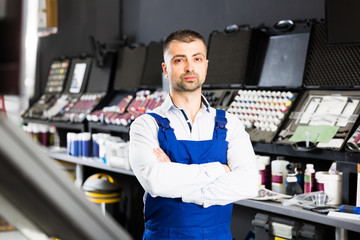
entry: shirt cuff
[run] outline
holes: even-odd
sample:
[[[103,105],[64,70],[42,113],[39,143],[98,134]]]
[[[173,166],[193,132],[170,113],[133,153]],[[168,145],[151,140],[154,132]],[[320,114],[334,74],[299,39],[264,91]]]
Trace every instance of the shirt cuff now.
[[[204,202],[202,194],[202,190],[200,188],[200,190],[193,192],[190,194],[183,196],[182,197],[182,201],[188,203],[193,203],[198,205],[202,205],[201,206],[205,203]]]
[[[207,174],[210,178],[214,180],[219,177],[225,174],[226,173],[225,169],[220,162],[213,162],[209,163],[203,164],[203,168],[204,167]]]

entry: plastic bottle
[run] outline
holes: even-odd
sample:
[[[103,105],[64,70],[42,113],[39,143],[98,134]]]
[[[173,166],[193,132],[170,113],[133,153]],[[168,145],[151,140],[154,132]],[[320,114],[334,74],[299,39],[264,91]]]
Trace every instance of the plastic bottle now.
[[[304,193],[308,193],[316,191],[315,190],[316,185],[315,182],[315,172],[314,165],[312,164],[306,164],[306,167],[304,175]]]
[[[302,168],[302,164],[299,162],[298,162],[294,165],[296,165],[296,176],[298,180],[298,184],[299,184],[302,190],[304,190],[304,176]]]
[[[78,134],[72,134],[74,135],[70,135],[72,136],[71,145],[71,155],[75,157],[78,157],[79,155],[79,138]]]
[[[272,191],[278,192],[279,193],[286,194],[286,174],[287,176],[286,166],[289,162],[285,160],[284,161],[282,157],[278,157],[277,160],[273,160],[271,163],[272,179]]]
[[[264,187],[268,189],[271,189],[271,177],[270,162],[270,158],[269,156],[265,156],[257,155],[257,163],[259,171],[259,185],[260,187]]]
[[[50,126],[49,131],[49,138],[48,140],[49,146],[54,146],[55,144],[55,134],[57,134],[56,129],[56,127],[54,126]],[[59,137],[58,134],[57,137]],[[58,138],[57,140],[59,140]]]
[[[287,181],[286,190],[286,194],[289,195],[294,196],[292,195],[302,194],[303,192],[299,184],[298,185],[298,180],[296,176],[296,173],[288,173],[286,180]]]
[[[36,143],[39,143],[39,129],[37,125],[34,125],[32,129],[33,139]]]
[[[82,148],[81,156],[86,157],[90,157],[91,147],[91,133],[89,132],[83,132],[81,136],[81,140]]]
[[[263,163],[259,163],[259,161],[257,164],[259,172],[258,179],[258,184],[259,188],[265,188],[265,165]]]

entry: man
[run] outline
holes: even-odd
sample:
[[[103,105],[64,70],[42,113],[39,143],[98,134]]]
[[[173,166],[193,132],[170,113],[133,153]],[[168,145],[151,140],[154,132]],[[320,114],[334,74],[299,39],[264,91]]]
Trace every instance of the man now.
[[[163,71],[170,82],[170,92],[163,104],[152,112],[139,117],[132,123],[130,131],[130,147],[129,156],[131,166],[137,178],[145,190],[144,205],[145,229],[143,239],[232,239],[230,227],[232,208],[232,202],[257,195],[257,171],[255,157],[249,137],[239,119],[223,111],[212,108],[201,94],[202,86],[205,80],[208,66],[206,43],[202,36],[192,30],[180,30],[169,35],[164,43],[164,61],[162,65]]]

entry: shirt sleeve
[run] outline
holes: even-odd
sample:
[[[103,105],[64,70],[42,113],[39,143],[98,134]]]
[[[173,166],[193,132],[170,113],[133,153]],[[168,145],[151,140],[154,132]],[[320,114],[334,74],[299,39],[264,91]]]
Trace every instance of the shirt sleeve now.
[[[153,149],[159,147],[159,144],[157,136],[158,132],[158,127],[156,121],[149,115],[143,115],[135,120],[131,125],[130,133],[129,159],[132,170],[145,191],[155,197],[157,196],[173,198],[181,197],[183,195],[189,195],[190,193],[202,188],[214,181],[221,176],[225,174],[225,168],[218,162],[203,164],[196,164],[190,165],[175,163],[170,163],[158,162],[153,152]]]
[[[227,162],[232,172],[225,174],[209,184],[189,194],[184,194],[181,199],[185,202],[194,203],[208,207],[214,205],[224,205],[243,199],[256,196],[258,191],[258,172],[256,162],[255,154],[248,134],[245,130],[242,123],[235,116],[228,114],[228,132],[227,141],[229,142],[227,154]]]

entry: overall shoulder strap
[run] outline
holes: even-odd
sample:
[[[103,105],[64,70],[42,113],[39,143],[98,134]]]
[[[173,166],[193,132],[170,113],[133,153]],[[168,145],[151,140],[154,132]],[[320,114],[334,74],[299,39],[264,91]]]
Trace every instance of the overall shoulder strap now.
[[[166,140],[175,139],[174,129],[170,127],[170,122],[168,119],[161,116],[155,113],[147,113],[150,115],[155,118],[156,121],[159,127],[159,131],[158,135],[159,141],[161,137],[165,137]]]
[[[213,137],[216,138],[225,140],[226,138],[227,130],[226,126],[227,122],[227,120],[225,116],[225,110],[217,109],[216,108],[215,124],[214,129],[214,133]]]

